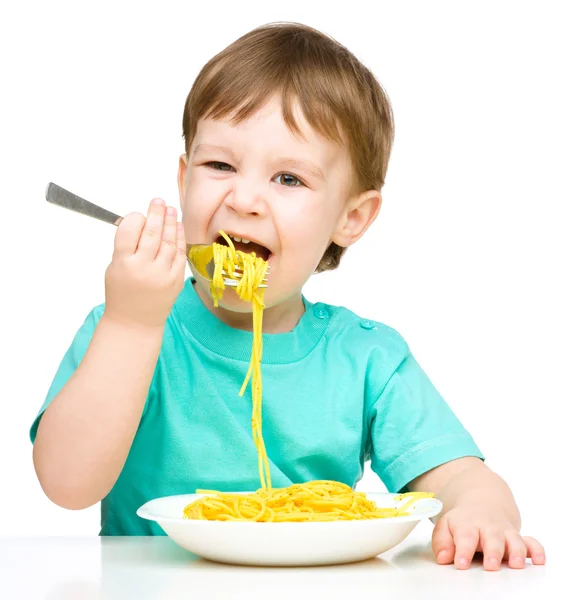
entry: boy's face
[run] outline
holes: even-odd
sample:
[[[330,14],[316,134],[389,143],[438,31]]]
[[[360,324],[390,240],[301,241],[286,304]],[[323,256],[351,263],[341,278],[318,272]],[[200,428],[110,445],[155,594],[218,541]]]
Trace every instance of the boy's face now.
[[[200,119],[188,156],[181,155],[178,179],[187,243],[211,243],[221,239],[218,232],[221,228],[229,235],[256,242],[266,248],[262,255],[270,264],[269,286],[265,294],[265,305],[270,308],[299,293],[303,285],[314,271],[331,241],[346,246],[353,242],[346,227],[349,208],[348,203],[352,180],[352,167],[348,151],[318,134],[305,120],[299,108],[295,107],[294,114],[304,138],[297,138],[283,121],[279,98],[275,98],[237,126],[226,120]],[[240,301],[233,289],[227,289],[220,304],[225,308],[240,312],[251,312],[251,304]],[[247,251],[254,248],[237,241],[236,248]],[[377,214],[377,206],[375,212],[365,230]]]

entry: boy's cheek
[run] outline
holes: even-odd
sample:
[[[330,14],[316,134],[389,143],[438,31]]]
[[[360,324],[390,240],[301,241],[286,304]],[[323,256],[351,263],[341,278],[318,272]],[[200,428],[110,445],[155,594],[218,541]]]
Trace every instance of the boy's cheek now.
[[[283,287],[292,290],[300,289],[312,275],[323,255],[323,252],[318,256],[314,254],[295,251],[288,251],[282,256],[282,260],[279,266],[281,273],[275,270],[278,268],[276,266],[271,274],[271,278],[276,272],[282,277]]]
[[[185,233],[185,237],[188,244],[199,243],[208,243],[207,237],[208,237],[204,224],[201,218],[202,217],[201,213],[187,207],[183,210],[182,221]]]
[[[210,243],[208,230],[210,221],[216,209],[210,200],[209,196],[201,190],[191,188],[185,197],[182,207],[182,222],[184,227],[187,243]]]
[[[224,185],[212,185],[207,183],[199,185],[192,184],[186,189],[182,205],[183,219],[186,235],[190,229],[197,228],[205,232],[208,228],[209,224],[212,219],[220,209],[228,192]]]

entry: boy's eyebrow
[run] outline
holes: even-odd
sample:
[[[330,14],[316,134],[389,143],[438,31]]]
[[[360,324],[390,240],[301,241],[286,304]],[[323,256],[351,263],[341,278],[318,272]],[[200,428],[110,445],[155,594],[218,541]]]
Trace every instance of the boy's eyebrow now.
[[[236,159],[236,155],[227,147],[207,144],[206,144],[199,144],[194,148],[193,155],[206,150],[215,151],[221,151],[227,154],[234,159]]]

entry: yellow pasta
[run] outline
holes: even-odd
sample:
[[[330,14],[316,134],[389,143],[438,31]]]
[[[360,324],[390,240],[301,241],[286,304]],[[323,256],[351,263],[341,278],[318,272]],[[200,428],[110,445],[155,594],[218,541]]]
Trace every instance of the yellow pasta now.
[[[314,522],[344,520],[358,520],[405,516],[409,513],[404,510],[420,497],[433,497],[433,494],[414,492],[396,496],[398,500],[403,496],[412,496],[406,503],[397,508],[389,507],[381,508],[367,498],[365,493],[353,491],[351,487],[340,482],[319,480],[301,484],[294,484],[288,487],[269,490],[262,489],[250,494],[236,494],[197,489],[197,493],[206,495],[184,508],[184,518],[203,520],[271,522]]]
[[[204,273],[209,262],[214,259],[214,272],[210,287],[214,302],[214,306],[218,306],[218,301],[222,298],[225,287],[223,269],[233,280],[236,267],[241,270],[241,278],[235,289],[241,299],[253,303],[253,342],[249,368],[239,394],[243,396],[250,378],[252,379],[252,432],[258,455],[258,469],[262,488],[271,489],[271,480],[268,460],[262,433],[262,390],[261,369],[262,345],[262,324],[264,305],[264,288],[260,288],[269,264],[254,253],[249,254],[237,250],[228,235],[221,230],[219,231],[229,245],[214,243],[211,247],[196,246],[191,249],[190,258],[195,264],[197,269]]]
[[[262,323],[264,306],[264,288],[259,288],[267,271],[268,263],[253,253],[249,254],[237,250],[228,236],[220,231],[229,246],[215,243],[209,249],[198,248],[190,253],[190,258],[202,272],[213,259],[214,273],[210,287],[216,307],[225,289],[223,270],[233,279],[236,266],[242,274],[239,282],[235,289],[241,299],[253,303],[253,344],[249,368],[240,392],[242,396],[251,377],[252,383],[252,433],[258,456],[258,466],[261,488],[254,493],[246,494],[236,494],[205,490],[196,490],[205,496],[184,507],[184,518],[203,520],[273,522],[298,522],[373,519],[408,515],[406,511],[418,498],[435,496],[429,493],[411,492],[394,496],[397,502],[408,496],[407,501],[397,508],[380,508],[362,492],[356,492],[349,486],[340,482],[319,480],[276,489],[272,488],[268,459],[262,433],[262,389],[261,372],[262,342]]]

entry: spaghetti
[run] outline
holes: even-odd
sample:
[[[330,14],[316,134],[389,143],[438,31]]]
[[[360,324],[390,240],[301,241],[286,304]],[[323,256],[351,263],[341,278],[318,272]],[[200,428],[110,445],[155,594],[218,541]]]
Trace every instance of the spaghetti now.
[[[404,504],[398,507],[380,507],[366,497],[365,493],[353,491],[351,487],[339,482],[331,481],[313,481],[308,483],[295,484],[288,487],[271,490],[262,489],[250,494],[235,494],[204,490],[197,490],[206,496],[197,500],[184,508],[184,518],[203,520],[271,522],[315,522],[343,520],[360,520],[404,516],[408,515],[405,509],[421,497],[432,497],[432,494],[413,492],[396,496],[397,500],[411,496]]]
[[[204,271],[209,261],[214,260],[214,271],[210,287],[214,302],[214,306],[218,306],[218,301],[222,298],[225,287],[223,269],[231,279],[236,278],[236,266],[241,274],[240,280],[235,289],[241,300],[252,302],[253,325],[253,342],[249,368],[239,394],[242,397],[251,377],[252,383],[252,418],[251,422],[253,439],[258,452],[258,467],[261,487],[268,490],[272,489],[269,465],[262,433],[262,387],[261,368],[262,346],[262,323],[264,306],[264,288],[259,287],[265,277],[268,266],[267,262],[253,252],[249,254],[236,249],[232,241],[224,231],[220,230],[220,234],[227,242],[228,246],[218,243],[212,244],[212,256],[203,246],[196,249],[197,254],[190,256],[199,270]]]
[[[262,389],[261,370],[262,346],[262,323],[264,306],[264,288],[259,288],[267,271],[268,263],[253,253],[249,254],[237,250],[227,234],[221,230],[219,234],[224,237],[228,245],[216,243],[212,244],[212,255],[205,249],[189,257],[203,269],[214,259],[214,272],[210,287],[215,307],[222,297],[225,286],[223,271],[231,278],[236,278],[235,270],[237,266],[242,277],[235,289],[240,299],[252,302],[253,316],[253,340],[250,364],[239,395],[243,395],[250,378],[252,382],[252,433],[258,456],[258,465],[261,489],[249,494],[236,494],[205,490],[197,490],[203,497],[184,507],[184,518],[203,520],[271,522],[297,522],[374,519],[408,515],[406,511],[418,498],[435,496],[429,493],[411,492],[395,496],[396,501],[409,497],[400,507],[379,507],[362,492],[356,492],[349,486],[340,482],[319,480],[277,489],[272,488],[268,459],[262,433]]]

